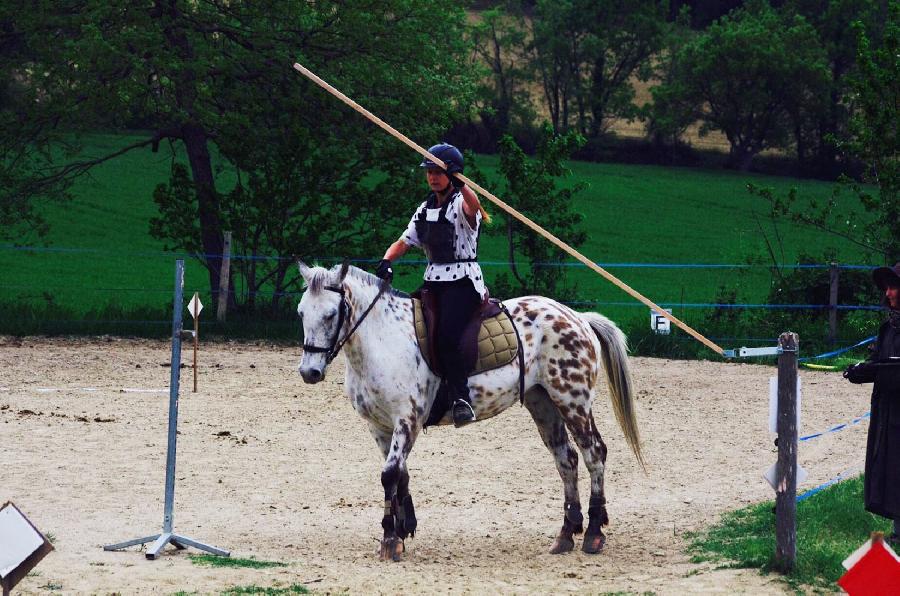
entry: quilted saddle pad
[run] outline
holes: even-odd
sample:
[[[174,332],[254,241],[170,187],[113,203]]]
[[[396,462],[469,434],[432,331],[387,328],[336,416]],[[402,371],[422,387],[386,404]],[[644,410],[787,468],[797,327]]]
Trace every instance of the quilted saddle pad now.
[[[504,366],[512,362],[517,356],[519,347],[515,330],[512,321],[506,313],[501,311],[498,315],[482,320],[477,339],[478,352],[475,367],[469,374],[474,375]],[[431,360],[431,353],[428,343],[428,336],[421,301],[413,297],[414,311],[414,322],[417,339],[421,353],[433,372],[438,369]]]

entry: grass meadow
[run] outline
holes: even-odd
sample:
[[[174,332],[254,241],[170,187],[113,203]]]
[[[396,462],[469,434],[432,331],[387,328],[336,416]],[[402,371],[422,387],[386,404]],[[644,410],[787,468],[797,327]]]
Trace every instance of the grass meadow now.
[[[571,175],[559,182],[565,186],[582,182],[587,186],[576,198],[574,208],[583,215],[588,238],[580,251],[656,303],[672,307],[677,317],[698,326],[709,312],[689,305],[718,302],[720,287],[734,288],[737,303],[763,303],[771,280],[767,243],[775,248],[779,263],[793,264],[801,253],[816,255],[832,249],[842,263],[859,263],[865,256],[854,246],[810,228],[783,221],[774,226],[766,202],[749,194],[747,184],[772,187],[783,192],[796,185],[803,200],[824,199],[831,195],[831,183],[724,171],[650,166],[571,162]],[[0,332],[33,331],[72,333],[139,332],[141,324],[167,333],[175,258],[183,256],[166,250],[163,243],[148,236],[149,220],[157,212],[151,196],[156,184],[168,181],[172,154],[165,146],[159,153],[139,149],[101,165],[76,182],[73,201],[43,208],[52,230],[45,239],[23,238],[15,244],[0,245],[0,299],[6,314],[0,316]],[[601,311],[622,326],[649,326],[649,314],[644,306],[573,259],[568,259],[570,280],[577,285],[578,309]],[[487,205],[496,222],[482,234],[480,256],[488,282],[507,269],[504,229],[498,206]],[[131,135],[96,134],[87,139],[83,154],[96,157],[135,140]],[[188,258],[186,262],[185,294],[200,291],[201,300],[209,307],[209,287],[203,266]],[[400,264],[395,285],[407,291],[420,283],[422,264]],[[234,177],[224,163],[216,164],[218,190],[229,191]],[[497,157],[482,155],[478,161],[486,176],[497,178]],[[744,269],[701,267],[695,265],[745,265],[750,258],[761,264]],[[422,197],[408,197],[410,214]],[[344,255],[323,255],[325,264]],[[211,306],[200,317],[214,320]],[[859,209],[857,204],[847,204],[846,210]],[[133,322],[124,326],[115,323],[128,319]]]
[[[799,503],[797,509],[797,555],[795,569],[783,578],[800,594],[806,585],[818,590],[832,591],[844,571],[841,562],[878,530],[886,536],[892,532],[889,521],[869,513],[863,508],[863,482],[861,476],[831,486]],[[717,561],[722,567],[757,568],[769,573],[775,569],[775,544],[774,501],[768,501],[724,514],[719,523],[692,537],[691,550],[695,561]]]

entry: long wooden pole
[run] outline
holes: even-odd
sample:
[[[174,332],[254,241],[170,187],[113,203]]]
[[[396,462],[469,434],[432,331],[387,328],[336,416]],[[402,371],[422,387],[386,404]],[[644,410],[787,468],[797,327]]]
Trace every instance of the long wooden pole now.
[[[513,208],[476,183],[461,174],[454,175],[506,212],[532,229],[551,242],[624,291],[660,314],[682,329],[690,335],[720,355],[724,355],[725,350],[620,280],[530,219]],[[415,151],[440,166],[445,166],[444,162],[389,125],[319,77],[301,64],[295,63],[293,68],[307,77]]]

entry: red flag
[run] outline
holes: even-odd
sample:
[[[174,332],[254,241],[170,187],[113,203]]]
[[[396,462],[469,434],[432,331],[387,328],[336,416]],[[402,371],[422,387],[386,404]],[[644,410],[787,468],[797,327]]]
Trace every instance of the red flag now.
[[[889,546],[884,543],[881,534],[873,534],[873,538],[864,544],[845,561],[844,565],[848,570],[837,582],[850,596],[900,596],[900,559]]]

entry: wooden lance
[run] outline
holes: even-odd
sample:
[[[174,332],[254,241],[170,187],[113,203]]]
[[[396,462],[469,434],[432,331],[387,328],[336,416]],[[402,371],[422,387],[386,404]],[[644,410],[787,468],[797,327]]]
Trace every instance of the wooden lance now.
[[[723,349],[676,317],[635,290],[530,219],[513,208],[476,183],[461,174],[453,174],[459,179],[513,217],[518,220],[621,289],[675,324],[694,338],[720,355],[724,355]],[[311,80],[421,155],[438,165],[446,169],[444,162],[364,108],[299,63],[294,63],[293,68]]]

